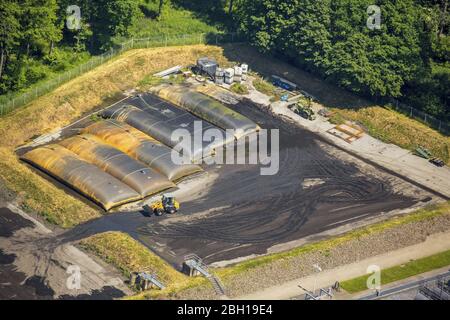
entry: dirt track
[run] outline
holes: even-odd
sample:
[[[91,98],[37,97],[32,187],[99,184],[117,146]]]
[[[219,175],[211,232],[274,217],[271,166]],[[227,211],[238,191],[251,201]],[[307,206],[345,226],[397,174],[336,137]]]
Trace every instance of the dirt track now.
[[[61,246],[54,239],[54,234],[20,215],[0,206],[0,300],[13,299],[17,300],[77,299],[111,299],[121,297],[129,293],[127,289],[117,277],[117,272],[108,266],[98,264],[74,247],[66,244]],[[66,271],[69,265],[76,265],[80,267],[81,275],[81,289],[70,289],[65,285],[69,275]]]
[[[177,254],[162,252],[163,256],[178,263],[185,253],[196,252],[208,262],[231,259],[252,254],[265,253],[269,247],[339,226],[341,224],[396,209],[409,207],[422,198],[415,198],[410,195],[401,195],[395,185],[400,182],[392,177],[370,175],[370,171],[363,174],[356,165],[344,162],[325,151],[330,148],[317,139],[315,135],[274,118],[245,103],[241,103],[237,108],[240,112],[254,120],[263,128],[280,128],[280,172],[274,176],[260,176],[259,167],[237,166],[225,166],[218,169],[219,177],[207,193],[183,204],[182,215],[193,214],[210,210],[208,215],[205,219],[177,222],[170,223],[171,218],[163,223],[150,224],[139,229],[139,239],[158,251],[165,247]],[[317,179],[323,183],[303,189],[302,182],[306,179]],[[418,197],[426,197],[424,193]]]
[[[62,241],[77,240],[92,234],[109,230],[118,230],[127,232],[179,268],[185,254],[195,253],[204,258],[208,263],[233,259],[244,256],[266,253],[271,247],[394,210],[408,208],[420,201],[429,201],[432,197],[428,193],[398,178],[385,173],[324,142],[314,134],[269,115],[251,104],[243,102],[233,108],[254,120],[263,128],[280,128],[280,172],[274,176],[261,176],[259,165],[228,165],[207,168],[211,182],[207,178],[201,187],[181,193],[178,197],[182,205],[180,214],[170,217],[144,217],[140,212],[131,212],[109,215],[76,228],[61,237]]]

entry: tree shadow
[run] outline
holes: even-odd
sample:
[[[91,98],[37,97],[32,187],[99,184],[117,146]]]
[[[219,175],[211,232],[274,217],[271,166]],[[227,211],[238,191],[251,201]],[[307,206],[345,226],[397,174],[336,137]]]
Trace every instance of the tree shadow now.
[[[139,4],[139,8],[146,18],[148,18],[153,19],[153,20],[158,18],[159,14],[157,10],[152,9],[147,6],[143,4]]]
[[[227,32],[232,32],[236,30],[236,23],[229,14],[225,10],[226,0],[194,0],[196,1],[188,0],[172,0],[171,3],[174,8],[182,9],[190,11],[193,13],[194,17],[210,25],[217,27],[219,30]]]
[[[291,62],[287,62],[276,56],[259,52],[256,48],[244,43],[228,44],[220,45],[223,49],[223,54],[228,60],[238,62],[247,63],[252,71],[256,72],[268,80],[273,75],[277,75],[297,84],[301,90],[312,96],[321,104],[327,107],[342,108],[363,108],[377,104],[369,99],[354,94],[327,82],[326,80],[301,69]]]

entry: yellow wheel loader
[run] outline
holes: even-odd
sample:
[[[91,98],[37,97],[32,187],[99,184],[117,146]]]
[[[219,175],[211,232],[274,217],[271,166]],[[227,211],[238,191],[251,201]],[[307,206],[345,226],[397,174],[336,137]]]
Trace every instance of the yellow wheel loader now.
[[[180,207],[179,202],[175,200],[175,197],[171,195],[163,195],[161,199],[162,200],[157,201],[153,203],[149,206],[145,206],[144,209],[146,211],[150,214],[154,214],[157,216],[161,216],[165,214],[172,214],[177,213]]]

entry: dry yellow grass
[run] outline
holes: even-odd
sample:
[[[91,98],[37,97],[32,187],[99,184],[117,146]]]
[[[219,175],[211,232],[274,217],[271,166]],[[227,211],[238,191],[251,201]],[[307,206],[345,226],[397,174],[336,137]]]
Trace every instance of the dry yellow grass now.
[[[224,60],[221,48],[212,46],[198,45],[190,46],[132,50],[63,85],[54,91],[9,114],[0,120],[0,132],[3,146],[14,147],[22,144],[34,136],[53,131],[58,128],[69,124],[75,119],[88,112],[102,103],[105,99],[128,89],[135,88],[140,80],[150,73],[169,68],[174,65],[195,63],[198,57],[206,55],[216,58],[219,62]]]
[[[143,294],[142,297],[170,296],[171,294],[187,288],[205,283],[205,280],[200,278],[191,278],[177,271],[170,265],[141,244],[126,234],[119,232],[105,232],[107,233],[98,234],[83,240],[80,244],[85,249],[92,252],[108,263],[117,267],[126,277],[130,276],[131,272],[140,272],[144,271],[156,274],[158,278],[166,287],[164,290],[151,290]]]
[[[385,142],[395,144],[406,149],[413,150],[419,146],[423,146],[430,150],[434,156],[441,158],[449,165],[450,163],[450,137],[447,137],[419,122],[397,112],[376,106],[357,109],[332,109],[335,113],[332,119],[335,122],[340,122],[344,119],[355,121],[360,123],[368,129],[370,135]]]
[[[50,182],[36,174],[30,169],[19,161],[14,153],[8,148],[0,147],[0,177],[7,188],[18,195],[18,201],[25,210],[31,210],[40,214],[49,222],[65,227],[71,227],[76,223],[80,223],[91,219],[100,216],[99,212],[80,201],[70,196]]]
[[[63,85],[54,91],[22,107],[0,119],[0,180],[11,190],[20,196],[19,201],[25,209],[35,211],[44,216],[47,220],[65,227],[69,227],[99,216],[100,213],[61,190],[41,177],[35,174],[19,161],[13,150],[18,146],[24,144],[37,136],[55,131],[62,127],[71,123],[103,103],[106,99],[119,94],[125,90],[135,88],[145,76],[170,67],[174,65],[195,63],[196,59],[201,56],[210,56],[215,58],[220,62],[225,62],[222,48],[213,46],[199,45],[187,46],[132,50]]]

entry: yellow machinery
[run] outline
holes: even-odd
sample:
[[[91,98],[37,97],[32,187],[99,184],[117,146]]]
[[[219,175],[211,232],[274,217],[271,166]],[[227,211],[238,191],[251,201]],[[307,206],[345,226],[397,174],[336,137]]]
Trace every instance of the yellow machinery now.
[[[161,216],[167,213],[168,214],[172,214],[177,213],[180,207],[179,202],[175,200],[174,196],[170,195],[163,195],[160,201],[155,202],[150,205],[151,206],[145,206],[148,208],[143,208],[147,211],[149,211],[157,216]]]

